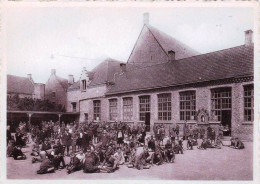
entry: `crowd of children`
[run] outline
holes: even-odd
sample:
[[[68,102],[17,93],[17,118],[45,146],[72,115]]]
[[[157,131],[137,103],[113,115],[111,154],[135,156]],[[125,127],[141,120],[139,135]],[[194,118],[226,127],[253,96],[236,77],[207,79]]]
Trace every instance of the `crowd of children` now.
[[[108,173],[116,171],[121,165],[125,164],[128,168],[147,169],[154,165],[160,165],[164,163],[173,163],[175,159],[175,154],[183,154],[184,146],[184,140],[187,140],[187,150],[192,150],[195,145],[199,149],[216,148],[220,149],[223,144],[219,137],[211,127],[204,129],[200,129],[196,126],[189,128],[185,123],[183,137],[179,137],[179,125],[175,126],[168,129],[169,131],[167,135],[165,125],[161,124],[155,125],[153,129],[154,135],[150,136],[146,135],[146,128],[144,122],[136,126],[121,122],[117,123],[108,123],[104,122],[100,123],[93,122],[87,123],[83,123],[73,122],[68,124],[56,122],[43,122],[38,126],[29,126],[30,139],[34,142],[31,153],[32,159],[32,163],[41,162],[40,167],[37,173],[42,174],[54,172],[66,168],[68,174],[81,170],[85,173],[90,173],[103,172]],[[15,137],[11,136],[9,125],[7,128],[7,156],[12,157],[16,160],[29,158],[20,150],[28,143],[28,136],[25,123],[21,123],[16,130]],[[245,145],[237,138],[232,138],[230,147],[238,149],[243,149]],[[198,146],[198,139],[202,137],[202,143]],[[65,162],[65,157],[69,157],[69,162]]]

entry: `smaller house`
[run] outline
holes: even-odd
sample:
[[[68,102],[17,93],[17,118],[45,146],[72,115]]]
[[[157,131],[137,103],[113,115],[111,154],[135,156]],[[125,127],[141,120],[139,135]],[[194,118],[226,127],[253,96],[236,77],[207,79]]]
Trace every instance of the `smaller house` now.
[[[67,95],[66,94],[68,87],[74,83],[74,79],[73,75],[69,75],[68,78],[68,79],[63,78],[56,75],[56,71],[57,70],[53,69],[51,70],[51,74],[48,80],[45,85],[45,99],[49,100],[52,104],[56,105],[60,105],[65,108],[66,108]]]
[[[39,99],[43,100],[45,96],[45,85],[40,83],[34,83],[33,79],[31,74],[28,74],[27,77],[23,77],[12,75],[7,75],[7,96],[9,97],[13,97],[14,95],[18,95],[20,99],[21,98],[26,98]]]

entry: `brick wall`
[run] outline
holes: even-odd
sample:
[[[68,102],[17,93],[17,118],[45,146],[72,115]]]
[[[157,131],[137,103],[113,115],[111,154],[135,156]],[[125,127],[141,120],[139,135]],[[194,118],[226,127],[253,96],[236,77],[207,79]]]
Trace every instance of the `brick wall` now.
[[[67,102],[67,98],[66,89],[63,88],[59,82],[56,77],[56,75],[51,75],[45,86],[45,98],[52,102],[55,102],[57,105],[60,104],[66,108]],[[54,92],[56,93],[56,97],[54,99],[52,96],[52,92]]]
[[[34,84],[34,92],[35,98],[39,99],[44,100],[45,96],[45,85],[43,84]]]
[[[196,111],[203,109],[206,110],[210,117],[209,124],[204,126],[210,125],[217,130],[220,123],[212,120],[211,113],[211,89],[223,87],[232,87],[232,120],[231,118],[232,125],[232,136],[236,136],[242,139],[253,140],[253,122],[244,122],[244,109],[243,86],[251,83],[249,82],[245,82],[243,83],[237,83],[224,85],[220,85],[200,87],[195,88],[175,89],[169,89],[165,90],[161,89],[150,91],[145,93],[139,92],[128,94],[123,94],[114,96],[104,97],[105,88],[101,87],[97,89],[92,89],[87,93],[91,93],[92,99],[87,99],[80,102],[80,120],[84,122],[84,113],[88,113],[89,119],[91,122],[93,119],[93,100],[99,99],[101,102],[101,121],[109,121],[109,99],[117,98],[118,121],[123,121],[123,98],[128,97],[133,97],[133,118],[132,123],[136,124],[140,122],[139,115],[139,96],[146,95],[150,96],[151,109],[150,107],[151,117],[151,130],[152,132],[153,125],[159,123],[164,123],[166,128],[167,128],[166,132],[168,132],[168,128],[176,125],[177,123],[180,127],[180,135],[184,134],[183,133],[183,129],[184,121],[180,121],[180,108],[179,93],[184,91],[188,91],[192,90],[196,91]],[[172,115],[172,119],[168,121],[164,121],[158,120],[158,94],[162,93],[171,93]],[[195,120],[191,120],[187,122],[189,126],[190,125],[194,126],[198,122]]]
[[[131,62],[139,63],[137,62],[145,63],[143,62],[149,63],[154,62],[167,61],[168,58],[166,54],[150,32],[147,27],[144,27],[137,42],[131,55],[128,62],[133,63]]]

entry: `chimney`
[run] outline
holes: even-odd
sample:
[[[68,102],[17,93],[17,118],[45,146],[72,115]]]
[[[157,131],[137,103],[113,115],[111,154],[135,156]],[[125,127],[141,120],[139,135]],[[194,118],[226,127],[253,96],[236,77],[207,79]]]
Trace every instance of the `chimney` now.
[[[73,75],[68,75],[68,82],[70,85],[74,83],[74,79]]]
[[[28,79],[31,80],[32,80],[32,74],[27,74]]]
[[[56,69],[51,69],[51,75],[56,75]]]
[[[168,61],[174,61],[175,59],[175,52],[173,50],[169,50],[171,51],[168,51]]]
[[[145,25],[149,25],[149,12],[148,14],[147,12],[143,14],[143,22]]]
[[[127,72],[126,71],[126,64],[124,63],[120,63],[120,65],[121,73]]]
[[[245,31],[245,45],[248,46],[252,45],[253,43],[253,31],[252,30],[249,30]]]

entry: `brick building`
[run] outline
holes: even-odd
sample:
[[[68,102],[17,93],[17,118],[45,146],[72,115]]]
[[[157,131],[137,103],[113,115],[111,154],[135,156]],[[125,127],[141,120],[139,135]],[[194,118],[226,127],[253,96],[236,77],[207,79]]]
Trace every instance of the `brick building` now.
[[[27,77],[23,77],[11,75],[7,75],[7,96],[10,97],[11,97],[18,94],[19,98],[26,98],[24,97],[35,99],[44,99],[45,93],[45,85],[40,83],[34,83],[31,73],[30,75],[29,73]]]
[[[254,106],[254,87],[253,80],[254,46],[252,42],[253,31],[249,30],[245,32],[245,44],[227,49],[205,54],[200,54],[187,46],[166,34],[149,25],[149,19],[148,14],[144,14],[144,25],[127,63],[120,62],[110,59],[106,60],[90,72],[83,69],[80,80],[75,83],[68,88],[67,97],[67,111],[71,112],[75,111],[80,113],[79,121],[111,121],[109,122],[122,121],[137,124],[143,121],[151,131],[154,124],[162,123],[166,125],[166,128],[178,124],[181,128],[186,121],[190,126],[196,125],[217,127],[221,125],[226,125],[230,127],[231,131],[226,134],[229,136],[237,136],[243,139],[252,140],[253,136]]]
[[[56,105],[60,105],[65,108],[66,108],[67,95],[67,91],[68,87],[74,83],[74,79],[73,75],[69,75],[68,78],[69,79],[65,79],[56,75],[56,71],[57,70],[53,69],[51,70],[51,74],[48,80],[45,85],[45,99],[49,100],[51,102]]]

